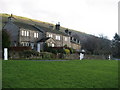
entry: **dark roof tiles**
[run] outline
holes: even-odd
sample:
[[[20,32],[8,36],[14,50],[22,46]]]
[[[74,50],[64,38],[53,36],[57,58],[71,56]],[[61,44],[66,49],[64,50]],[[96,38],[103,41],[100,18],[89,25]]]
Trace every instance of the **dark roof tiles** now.
[[[20,28],[28,29],[31,30],[35,30],[40,31],[32,25],[24,23],[16,22],[13,23],[18,26]]]
[[[68,35],[64,33],[57,30],[52,29],[50,28],[42,27],[37,25],[37,27],[38,27],[46,32],[52,32],[50,33],[60,34],[65,36],[69,36]]]

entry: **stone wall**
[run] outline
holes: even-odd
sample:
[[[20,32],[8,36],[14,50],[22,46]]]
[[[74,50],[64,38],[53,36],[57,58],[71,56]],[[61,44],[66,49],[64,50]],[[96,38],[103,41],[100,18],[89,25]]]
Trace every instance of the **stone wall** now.
[[[108,57],[103,55],[86,55],[85,54],[84,59],[90,59],[88,60],[93,59],[95,59],[100,60],[98,59],[103,60],[108,59]]]
[[[79,54],[65,54],[64,57],[64,59],[79,59]]]
[[[76,50],[80,50],[81,49],[81,45],[79,44],[78,44],[71,42],[71,48],[72,48]]]

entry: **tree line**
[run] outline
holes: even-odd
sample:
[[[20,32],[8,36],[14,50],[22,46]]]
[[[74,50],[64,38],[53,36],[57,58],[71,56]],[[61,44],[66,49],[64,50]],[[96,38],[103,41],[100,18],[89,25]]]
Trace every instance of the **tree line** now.
[[[84,41],[83,41],[82,45],[82,49],[85,49],[86,50],[86,54],[97,55],[111,55],[116,58],[120,58],[120,36],[116,33],[112,40],[108,40],[106,36],[100,35],[100,37],[90,36]]]

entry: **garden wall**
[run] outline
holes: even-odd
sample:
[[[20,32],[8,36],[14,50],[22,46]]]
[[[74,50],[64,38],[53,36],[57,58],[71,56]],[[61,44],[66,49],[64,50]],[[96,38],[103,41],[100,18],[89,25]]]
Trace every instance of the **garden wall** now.
[[[104,55],[85,55],[84,59],[98,59],[103,60],[108,59],[108,57]]]

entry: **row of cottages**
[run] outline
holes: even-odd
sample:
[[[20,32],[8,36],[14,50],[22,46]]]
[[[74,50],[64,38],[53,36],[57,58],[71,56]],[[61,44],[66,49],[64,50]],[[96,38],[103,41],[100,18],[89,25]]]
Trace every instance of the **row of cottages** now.
[[[3,27],[3,30],[7,31],[7,32],[10,36],[11,42],[11,46],[30,46],[33,50],[37,50],[39,52],[44,49],[44,45],[46,42],[48,46],[53,47],[62,47],[66,45],[68,46],[66,47],[69,47],[79,51],[81,48],[80,42],[75,36],[77,35],[73,36],[69,35],[71,34],[60,32],[60,25],[59,23],[55,25],[55,29],[54,27],[52,28],[48,28],[40,26],[35,24],[36,25],[21,23],[23,22],[17,22],[14,17],[10,16],[9,18],[8,16],[8,20]]]

